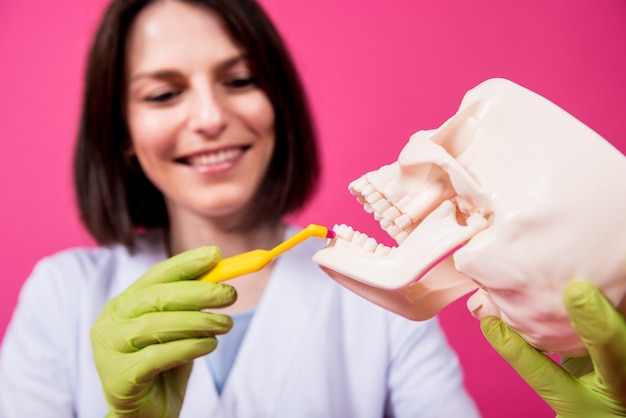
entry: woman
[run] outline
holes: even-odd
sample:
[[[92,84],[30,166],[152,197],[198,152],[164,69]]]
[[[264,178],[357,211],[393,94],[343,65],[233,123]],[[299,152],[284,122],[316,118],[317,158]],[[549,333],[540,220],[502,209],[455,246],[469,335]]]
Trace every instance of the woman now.
[[[463,388],[459,366],[436,322],[414,323],[384,311],[344,289],[325,276],[310,259],[320,242],[305,242],[262,271],[219,285],[192,280],[226,257],[257,248],[271,248],[297,231],[283,222],[284,216],[303,206],[312,193],[318,174],[318,159],[312,125],[299,79],[279,35],[258,5],[251,0],[114,0],[104,16],[89,56],[82,120],[75,157],[75,184],[82,221],[101,247],[71,250],[41,261],[27,282],[5,339],[0,366],[1,416],[110,416],[283,417],[477,416],[476,409]]]

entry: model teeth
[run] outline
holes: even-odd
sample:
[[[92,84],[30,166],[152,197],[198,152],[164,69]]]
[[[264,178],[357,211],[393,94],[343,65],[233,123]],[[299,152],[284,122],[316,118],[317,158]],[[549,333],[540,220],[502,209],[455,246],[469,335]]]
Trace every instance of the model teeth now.
[[[367,174],[353,181],[348,187],[350,192],[354,195],[367,213],[373,214],[375,220],[379,222],[382,229],[400,245],[405,241],[415,228],[418,223],[415,219],[432,204],[436,203],[441,191],[437,188],[432,188],[427,194],[426,198],[416,201],[409,195],[403,196],[394,202],[389,199],[371,183],[367,179]],[[468,223],[474,215],[481,215],[475,222],[485,222],[485,214],[472,204],[455,195],[451,200],[460,210]],[[380,250],[374,247],[372,243],[358,237],[353,240],[352,235],[349,240],[357,243],[360,248],[367,247],[367,251],[378,255]],[[360,234],[350,228],[352,234]]]
[[[398,234],[403,231],[397,226],[398,225],[393,224],[387,228],[386,232],[395,239]]]
[[[371,194],[367,196],[366,197],[366,201],[372,205],[384,198],[382,194],[379,192],[376,191]]]
[[[349,188],[350,191],[357,195],[361,195],[363,194],[363,190],[366,186],[370,185],[364,177],[361,177],[350,183]]]
[[[187,160],[190,165],[195,166],[201,166],[214,165],[224,163],[233,160],[237,158],[243,153],[243,149],[239,148],[230,148],[232,149],[221,150],[216,152],[199,155],[192,157]]]
[[[402,215],[402,213],[399,209],[394,206],[392,206],[384,212],[382,213],[382,217],[386,220],[390,222],[394,222],[396,219]]]
[[[410,235],[409,232],[405,231],[401,231],[395,238],[396,241],[399,245]]]
[[[372,186],[374,185],[368,183],[363,189],[362,193],[360,193],[366,197],[376,192],[375,186]]]
[[[395,223],[399,228],[404,230],[405,229],[410,226],[413,222],[411,218],[407,214],[403,214],[401,215],[395,219]]]
[[[374,253],[375,251],[378,246],[378,244],[376,240],[372,238],[367,238],[367,239],[363,245],[363,247],[366,251]]]
[[[384,245],[382,244],[378,244],[374,252],[374,255],[379,256],[385,256],[389,254],[391,252],[392,248]]]
[[[385,212],[388,209],[392,206],[386,199],[381,199],[373,205],[374,208],[376,212],[381,213]]]
[[[415,223],[411,217],[399,209],[402,205],[391,202],[363,176],[350,184],[349,189],[352,194],[356,196],[358,202],[362,205],[365,212],[372,214],[377,221],[379,221],[381,228],[399,244],[406,239],[412,230],[411,226]],[[408,199],[408,196],[403,199]]]
[[[379,243],[373,238],[369,237],[365,234],[354,230],[351,226],[343,224],[341,225],[336,225],[332,228],[336,235],[333,239],[332,245],[339,247],[347,247],[378,256],[384,256],[389,254],[393,250],[392,248]]]

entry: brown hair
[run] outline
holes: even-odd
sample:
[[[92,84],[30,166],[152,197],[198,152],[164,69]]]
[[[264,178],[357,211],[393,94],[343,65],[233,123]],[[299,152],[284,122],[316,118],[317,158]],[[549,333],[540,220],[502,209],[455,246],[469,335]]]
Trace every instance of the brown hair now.
[[[113,0],[107,9],[98,28],[88,56],[82,111],[77,142],[74,155],[74,185],[81,221],[100,245],[121,244],[133,251],[137,228],[167,227],[169,222],[163,196],[146,177],[136,159],[125,155],[130,139],[124,115],[124,94],[125,43],[129,29],[139,12],[157,0]],[[320,168],[315,132],[305,93],[296,69],[283,40],[266,14],[254,0],[176,0],[209,8],[221,16],[235,41],[246,50],[252,68],[258,78],[259,86],[268,96],[274,109],[276,139],[275,150],[267,171],[238,228],[244,230],[263,224],[280,222],[285,215],[302,207],[313,193],[319,176]]]

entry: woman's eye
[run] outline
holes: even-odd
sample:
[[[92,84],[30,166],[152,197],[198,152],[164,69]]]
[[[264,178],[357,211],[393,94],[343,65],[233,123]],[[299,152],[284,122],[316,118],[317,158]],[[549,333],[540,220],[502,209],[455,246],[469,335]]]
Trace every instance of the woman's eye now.
[[[165,91],[167,92],[163,92],[147,96],[144,100],[148,102],[159,103],[165,103],[170,101],[174,99],[180,95],[180,91]]]
[[[256,78],[252,77],[240,77],[238,78],[234,78],[226,81],[225,84],[227,87],[235,89],[240,89],[245,88],[252,85],[256,85],[258,83],[257,82]]]

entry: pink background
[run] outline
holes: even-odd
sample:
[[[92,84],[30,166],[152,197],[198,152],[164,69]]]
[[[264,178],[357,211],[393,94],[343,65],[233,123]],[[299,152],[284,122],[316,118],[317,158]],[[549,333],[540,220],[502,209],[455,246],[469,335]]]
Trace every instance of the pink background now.
[[[324,184],[313,205],[296,219],[301,223],[348,223],[386,243],[387,238],[347,192],[347,183],[363,173],[393,160],[412,132],[436,127],[454,113],[465,91],[489,77],[506,77],[538,92],[568,110],[625,152],[626,140],[623,134],[626,105],[626,3],[622,0],[513,0],[509,1],[417,0],[338,0],[261,0],[290,43],[309,90],[321,133],[325,168]],[[3,199],[0,208],[0,258],[2,269],[2,292],[0,298],[0,338],[4,333],[21,286],[37,259],[69,246],[92,244],[77,222],[71,189],[70,154],[76,129],[84,54],[104,0],[65,0],[61,3],[41,0],[0,1],[0,6],[0,139],[2,143],[0,171]],[[553,413],[490,348],[483,339],[477,323],[460,300],[441,314],[444,327],[464,366],[468,386],[485,417],[553,417]]]

